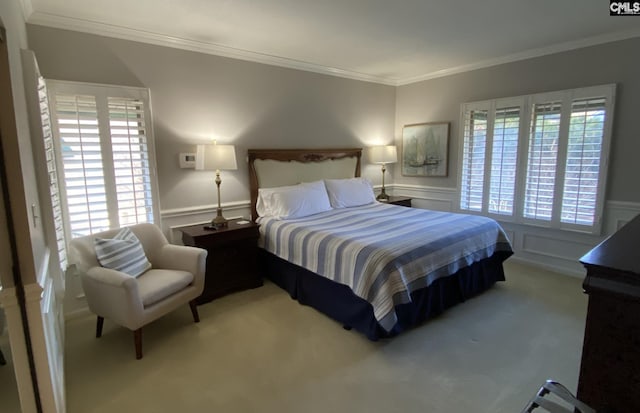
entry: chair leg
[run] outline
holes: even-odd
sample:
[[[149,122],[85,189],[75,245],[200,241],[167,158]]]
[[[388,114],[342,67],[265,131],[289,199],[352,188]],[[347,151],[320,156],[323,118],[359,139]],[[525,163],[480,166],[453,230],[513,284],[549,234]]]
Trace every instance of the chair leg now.
[[[193,300],[189,302],[190,307],[194,321],[194,322],[198,323],[200,321],[198,312],[197,307],[196,301],[194,300]]]
[[[142,352],[142,328],[140,328],[134,331],[134,338],[136,355],[136,359],[140,359],[143,357]]]
[[[102,334],[104,319],[103,317],[99,316],[97,316],[96,333],[96,338],[100,338]]]
[[[0,365],[6,365],[6,360],[1,350],[0,351]]]

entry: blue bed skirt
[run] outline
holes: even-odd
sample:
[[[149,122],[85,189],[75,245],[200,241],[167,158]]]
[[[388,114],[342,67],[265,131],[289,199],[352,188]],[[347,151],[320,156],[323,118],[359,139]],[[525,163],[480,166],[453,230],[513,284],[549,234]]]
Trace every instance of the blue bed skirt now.
[[[510,252],[497,252],[492,256],[460,270],[452,275],[438,279],[428,287],[418,290],[411,294],[412,302],[396,306],[398,321],[391,331],[387,332],[379,324],[375,318],[371,304],[354,294],[348,286],[335,282],[289,262],[261,249],[261,259],[264,276],[286,291],[301,304],[310,306],[348,327],[357,330],[373,341],[383,338],[395,336],[399,333],[441,313],[448,308],[453,306],[488,289],[497,282],[505,280],[502,263],[513,253]]]

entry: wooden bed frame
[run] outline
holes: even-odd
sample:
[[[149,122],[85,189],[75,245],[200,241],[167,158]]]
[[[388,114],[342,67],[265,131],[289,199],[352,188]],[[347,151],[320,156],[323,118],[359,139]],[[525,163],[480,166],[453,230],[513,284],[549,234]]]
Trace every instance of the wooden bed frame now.
[[[511,253],[497,252],[492,256],[468,266],[449,276],[440,278],[427,287],[411,293],[412,301],[395,307],[398,321],[392,331],[387,331],[382,328],[375,318],[371,304],[359,297],[346,285],[340,284],[282,259],[261,249],[261,266],[264,275],[287,292],[301,304],[310,306],[339,322],[347,329],[354,329],[362,333],[371,340],[393,336],[422,322],[467,299],[488,289],[498,281],[505,281],[502,263]],[[261,181],[256,162],[267,161],[276,161],[276,166],[286,168],[286,174],[280,174],[287,182],[270,182],[263,187],[281,186],[322,179],[360,177],[362,148],[348,149],[250,149],[248,153],[252,220],[258,220],[256,204]],[[304,164],[343,160],[350,159],[354,160],[353,169],[344,168],[340,173],[344,176],[336,176],[336,168],[315,166],[314,172],[322,172],[322,176],[318,176],[299,178],[296,172]]]

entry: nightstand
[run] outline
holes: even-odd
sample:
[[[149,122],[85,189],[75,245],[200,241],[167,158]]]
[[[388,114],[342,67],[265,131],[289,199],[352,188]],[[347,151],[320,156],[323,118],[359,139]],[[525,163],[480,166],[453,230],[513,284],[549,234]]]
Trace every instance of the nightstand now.
[[[215,230],[204,229],[204,224],[190,226],[182,228],[182,241],[186,245],[199,247],[208,250],[204,291],[202,295],[195,300],[199,305],[232,292],[258,287],[264,285],[258,267],[258,252],[257,241],[259,237],[258,225],[252,222],[241,224],[236,220],[229,220],[228,227]]]
[[[386,203],[394,205],[409,207],[413,206],[412,205],[412,198],[408,197],[400,196],[390,196],[388,201]]]

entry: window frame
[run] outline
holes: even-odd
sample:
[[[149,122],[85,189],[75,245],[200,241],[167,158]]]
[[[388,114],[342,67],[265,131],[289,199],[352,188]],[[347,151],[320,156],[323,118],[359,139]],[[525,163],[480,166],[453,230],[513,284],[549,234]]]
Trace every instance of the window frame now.
[[[533,226],[566,230],[599,235],[602,230],[604,205],[605,201],[613,121],[615,110],[616,84],[608,84],[595,86],[511,97],[470,102],[461,104],[458,159],[458,187],[455,211],[463,213],[487,216],[500,221]],[[592,98],[605,97],[605,115],[600,156],[596,199],[593,225],[587,225],[562,222],[561,220],[565,174],[572,108],[572,104],[576,100]],[[524,217],[528,168],[532,111],[536,104],[548,103],[554,101],[561,101],[561,112],[554,186],[554,194],[551,220],[546,220]],[[496,109],[520,106],[520,113],[513,213],[508,215],[489,212],[489,204],[491,169]],[[481,211],[462,209],[464,152],[466,121],[467,113],[472,110],[486,110],[488,114],[487,119],[487,139],[485,147],[483,193]]]
[[[143,105],[146,143],[149,160],[149,175],[151,186],[151,194],[153,223],[159,224],[161,219],[160,212],[160,200],[158,187],[156,153],[149,89],[137,87],[55,80],[46,79],[47,90],[50,107],[52,129],[54,136],[54,145],[58,180],[63,183],[59,188],[62,200],[65,231],[67,235],[67,241],[77,237],[71,232],[69,206],[67,202],[67,191],[64,174],[64,166],[55,96],[59,94],[82,96],[82,95],[95,97],[104,178],[104,182],[109,223],[109,229],[120,228],[120,223],[116,184],[113,161],[112,138],[110,127],[109,98],[138,99],[142,101]]]

